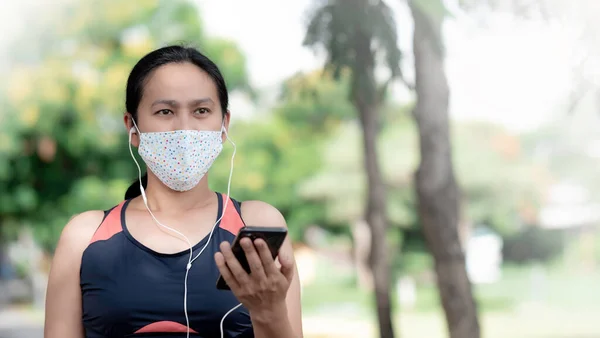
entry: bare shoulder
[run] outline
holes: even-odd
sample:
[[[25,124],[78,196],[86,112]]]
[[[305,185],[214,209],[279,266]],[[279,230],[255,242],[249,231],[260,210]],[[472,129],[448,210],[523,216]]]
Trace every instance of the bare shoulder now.
[[[296,264],[294,252],[290,236],[287,236],[279,252],[279,257],[286,256],[293,262],[294,268],[294,276],[287,292],[286,303],[290,323],[297,337],[303,337],[300,282]],[[268,203],[261,201],[253,200],[251,201],[244,201],[241,205],[241,212],[245,222],[249,226],[282,227],[287,227],[285,219],[280,211],[276,208]],[[281,264],[277,260],[277,266],[281,268]]]
[[[93,210],[95,211],[87,211],[73,216],[63,229],[57,244],[52,261],[49,280],[49,285],[62,285],[67,280],[78,277],[76,273],[79,270],[83,253],[87,247],[96,229],[101,223],[104,216],[103,211]]]
[[[70,254],[76,254],[76,257],[80,256],[87,246],[97,228],[104,218],[104,212],[99,210],[91,210],[73,216],[63,229],[57,246],[57,251],[67,252]]]
[[[46,301],[44,337],[84,337],[81,319],[82,313],[81,293],[79,274],[82,256],[84,251],[104,217],[104,211],[93,210],[81,213],[72,217],[63,229],[56,248],[49,273]]]
[[[282,227],[287,227],[285,219],[279,210],[270,204],[262,201],[254,200],[244,201],[241,205],[241,210],[245,223],[250,226]]]

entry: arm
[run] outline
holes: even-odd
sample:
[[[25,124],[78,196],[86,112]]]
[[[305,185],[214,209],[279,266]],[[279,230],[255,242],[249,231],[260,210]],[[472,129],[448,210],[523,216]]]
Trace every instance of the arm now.
[[[293,264],[294,275],[286,296],[285,303],[279,304],[273,304],[273,307],[268,312],[251,314],[255,336],[258,338],[281,337],[299,338],[303,337],[301,307],[301,294],[299,277],[295,263],[293,250],[291,241],[288,236],[280,250],[280,257],[287,257],[291,259]],[[266,203],[258,201],[246,201],[242,203],[242,213],[245,223],[249,225],[277,227],[287,227],[285,219],[277,209]]]
[[[95,230],[103,218],[103,211],[88,211],[73,217],[62,231],[53,259],[49,276],[46,300],[44,338],[84,338],[84,332],[82,321],[82,304],[79,274],[82,255]]]

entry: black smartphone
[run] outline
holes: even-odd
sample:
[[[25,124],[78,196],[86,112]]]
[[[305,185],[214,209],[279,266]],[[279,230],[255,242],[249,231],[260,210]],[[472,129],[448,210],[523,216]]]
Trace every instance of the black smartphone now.
[[[232,251],[242,267],[243,267],[249,275],[251,271],[243,249],[240,244],[240,240],[243,238],[250,238],[254,243],[254,240],[259,238],[264,240],[267,244],[271,252],[273,259],[277,257],[280,249],[287,235],[287,229],[282,227],[268,227],[246,226],[241,228],[232,245]],[[217,289],[224,290],[231,290],[221,275],[220,274],[216,284]]]

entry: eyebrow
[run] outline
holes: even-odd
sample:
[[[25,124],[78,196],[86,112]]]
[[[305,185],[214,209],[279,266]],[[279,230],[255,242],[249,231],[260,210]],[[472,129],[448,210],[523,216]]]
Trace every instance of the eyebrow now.
[[[171,107],[178,107],[179,105],[178,101],[172,100],[161,99],[153,102],[151,106],[152,107],[156,105],[163,104],[167,105]],[[214,104],[213,100],[210,98],[200,98],[202,99],[197,99],[189,102],[189,106],[194,106],[208,103],[213,104]]]

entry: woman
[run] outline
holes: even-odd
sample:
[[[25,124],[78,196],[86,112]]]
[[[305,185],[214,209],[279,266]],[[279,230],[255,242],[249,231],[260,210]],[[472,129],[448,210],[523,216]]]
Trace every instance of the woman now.
[[[137,147],[148,168],[147,173],[128,189],[123,202],[107,211],[87,211],[73,217],[63,230],[55,254],[48,282],[45,330],[45,338],[145,337],[163,337],[302,337],[300,290],[291,244],[288,238],[280,251],[278,263],[274,262],[264,241],[246,239],[242,245],[252,269],[251,275],[246,273],[232,254],[230,244],[243,224],[277,227],[286,227],[285,221],[279,211],[269,204],[258,201],[238,202],[224,195],[210,191],[205,174],[225,142],[230,119],[227,88],[218,67],[195,49],[177,46],[170,46],[153,51],[141,59],[132,70],[127,83],[125,125],[129,132],[130,146]],[[232,291],[217,290],[215,283],[221,273]]]

